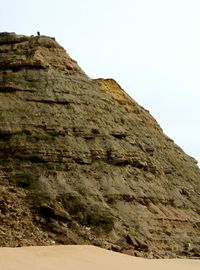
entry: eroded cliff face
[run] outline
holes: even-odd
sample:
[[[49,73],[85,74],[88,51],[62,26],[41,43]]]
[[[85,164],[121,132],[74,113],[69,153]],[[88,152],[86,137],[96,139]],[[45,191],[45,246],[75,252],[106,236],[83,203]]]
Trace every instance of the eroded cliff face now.
[[[87,243],[139,256],[171,257],[176,256],[200,256],[200,171],[195,160],[186,154],[169,138],[164,134],[155,119],[143,108],[127,95],[113,79],[90,79],[53,38],[42,36],[19,36],[13,33],[1,33],[0,38],[0,245],[5,246],[64,244],[72,243],[76,244]]]

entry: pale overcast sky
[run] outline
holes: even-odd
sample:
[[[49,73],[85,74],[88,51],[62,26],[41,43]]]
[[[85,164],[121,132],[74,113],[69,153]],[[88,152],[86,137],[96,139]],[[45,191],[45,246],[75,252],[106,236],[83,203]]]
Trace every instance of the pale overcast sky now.
[[[39,31],[43,34],[53,36],[79,64],[90,77],[94,78],[98,77],[113,78],[137,101],[148,110],[157,120],[166,134],[172,138],[187,153],[200,161],[200,77],[200,0],[194,0],[15,0],[0,0],[1,13],[0,20],[0,32],[11,31],[20,34],[32,35]]]

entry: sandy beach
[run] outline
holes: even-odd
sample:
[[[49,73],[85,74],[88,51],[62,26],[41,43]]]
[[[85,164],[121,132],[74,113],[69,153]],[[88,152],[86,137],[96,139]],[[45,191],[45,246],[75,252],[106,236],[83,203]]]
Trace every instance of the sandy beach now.
[[[67,246],[30,247],[10,248],[0,248],[0,270],[20,270],[24,269],[29,270],[63,270],[67,269],[74,270],[119,270],[123,269],[128,270],[169,270],[186,270],[200,269],[200,260],[178,259],[162,259],[152,260],[134,257],[106,250],[92,246]]]

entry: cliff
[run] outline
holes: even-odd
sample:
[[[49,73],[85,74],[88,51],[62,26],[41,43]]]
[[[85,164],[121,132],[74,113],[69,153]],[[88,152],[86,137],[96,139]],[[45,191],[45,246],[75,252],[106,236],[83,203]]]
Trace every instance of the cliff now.
[[[189,156],[168,137],[164,133],[153,117],[127,94],[113,79],[90,79],[77,64],[53,38],[42,36],[25,36],[12,33],[0,33],[0,246],[7,246],[66,244],[91,244],[133,255],[155,257],[200,256],[200,171],[195,160]]]

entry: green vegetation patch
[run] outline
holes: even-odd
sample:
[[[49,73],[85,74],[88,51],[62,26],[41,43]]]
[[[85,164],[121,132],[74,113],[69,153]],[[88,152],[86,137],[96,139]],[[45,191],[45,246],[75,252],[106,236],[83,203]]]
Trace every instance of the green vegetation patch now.
[[[33,135],[29,135],[28,137],[29,141],[35,143],[33,142],[43,141],[50,142],[54,142],[56,138],[54,138],[56,137],[48,134],[35,134]]]
[[[33,185],[33,178],[26,172],[21,172],[17,174],[16,173],[15,178],[16,184],[18,187],[25,188],[31,188]]]
[[[92,226],[99,226],[103,228],[104,230],[108,231],[112,230],[112,229],[114,225],[114,220],[112,216],[108,213],[104,213],[92,212],[87,215],[87,225]]]
[[[42,204],[46,204],[49,205],[51,201],[51,199],[48,193],[42,191],[37,189],[34,189],[33,191],[29,193],[29,197],[32,205],[36,208],[40,207]]]
[[[85,197],[79,196],[75,196],[68,194],[63,194],[60,198],[61,201],[63,206],[67,211],[73,219],[81,225],[92,227],[93,229],[100,228],[104,231],[108,232],[112,230],[114,226],[114,218],[109,211],[110,210],[99,208],[93,205],[92,207],[88,205],[86,200]]]

